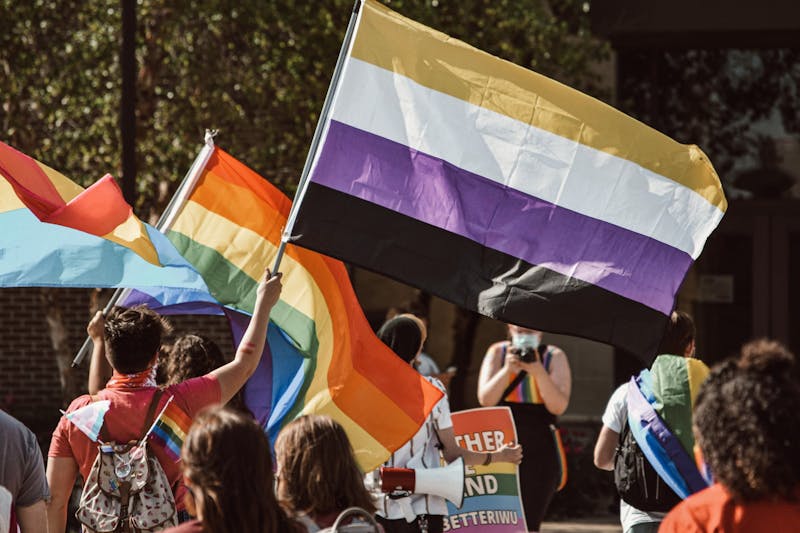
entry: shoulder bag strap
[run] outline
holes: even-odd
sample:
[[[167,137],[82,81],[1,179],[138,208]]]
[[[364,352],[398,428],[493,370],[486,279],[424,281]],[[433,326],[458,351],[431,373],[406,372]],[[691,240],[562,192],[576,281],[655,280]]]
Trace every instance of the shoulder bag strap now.
[[[527,375],[527,371],[523,370],[512,380],[503,392],[499,401],[503,401],[508,395],[511,392],[518,386]]]
[[[503,401],[509,393],[513,391],[522,381],[527,375],[527,371],[521,371],[511,382],[502,393],[500,401]],[[547,354],[548,346],[549,345],[543,344],[537,348],[537,352],[545,367],[545,369],[549,371],[549,367],[550,359],[544,360],[546,359],[542,356]],[[506,352],[506,347],[504,344],[503,349],[503,360]]]

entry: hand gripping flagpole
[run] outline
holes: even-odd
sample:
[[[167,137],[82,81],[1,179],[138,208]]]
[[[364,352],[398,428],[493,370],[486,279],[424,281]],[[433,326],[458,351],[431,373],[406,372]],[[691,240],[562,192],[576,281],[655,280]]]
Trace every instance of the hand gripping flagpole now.
[[[178,213],[188,197],[194,189],[197,182],[214,150],[214,138],[217,134],[217,130],[206,130],[204,138],[204,145],[185,176],[176,192],[173,196],[156,224],[155,228],[163,233],[170,229]],[[78,368],[89,352],[92,344],[92,339],[88,336],[72,361],[71,368]],[[117,288],[103,310],[104,317],[118,301],[128,294],[129,288]]]
[[[281,240],[271,272],[277,273],[288,241],[297,217],[298,212],[307,188],[311,168],[315,162],[320,142],[328,128],[329,122],[330,109],[338,91],[339,83],[345,62],[350,52],[355,31],[357,26],[363,0],[355,0],[348,26],[321,112],[316,127],[307,156],[298,186],[285,227],[282,233]]]

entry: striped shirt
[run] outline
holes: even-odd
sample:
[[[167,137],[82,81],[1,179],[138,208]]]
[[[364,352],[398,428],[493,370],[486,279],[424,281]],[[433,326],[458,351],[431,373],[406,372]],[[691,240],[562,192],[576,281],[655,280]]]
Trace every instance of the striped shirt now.
[[[435,431],[452,427],[450,410],[445,388],[439,380],[429,377],[424,377],[446,395],[437,403],[423,425],[412,439],[395,451],[384,466],[388,467],[411,468],[439,468],[442,464],[439,439]],[[445,498],[437,496],[420,494],[413,494],[403,500],[410,500],[414,513],[418,516],[423,514],[444,515],[448,514]],[[388,519],[399,519],[404,518],[400,500],[392,499],[386,494],[381,494],[376,502],[377,514]]]

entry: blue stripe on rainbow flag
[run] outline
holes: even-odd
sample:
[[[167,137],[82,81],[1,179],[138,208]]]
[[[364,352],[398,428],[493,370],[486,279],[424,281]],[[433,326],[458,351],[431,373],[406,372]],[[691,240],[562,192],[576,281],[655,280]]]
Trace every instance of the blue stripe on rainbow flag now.
[[[162,428],[157,426],[153,429],[152,438],[162,446],[169,457],[176,461],[179,460],[181,451],[182,441],[180,443],[176,443]]]

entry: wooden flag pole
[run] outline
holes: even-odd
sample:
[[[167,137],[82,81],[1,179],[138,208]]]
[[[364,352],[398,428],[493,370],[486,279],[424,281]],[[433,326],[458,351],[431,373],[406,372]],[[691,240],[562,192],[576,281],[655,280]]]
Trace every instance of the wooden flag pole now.
[[[185,203],[187,197],[192,192],[214,149],[214,138],[217,134],[216,130],[206,130],[204,138],[204,145],[200,152],[182,181],[178,189],[171,199],[155,226],[162,233],[166,232],[171,226],[181,206]],[[71,368],[78,368],[89,352],[92,344],[91,338],[87,337],[71,363]],[[106,316],[113,306],[127,295],[130,289],[126,288],[117,288],[104,308],[102,315]]]
[[[311,168],[316,158],[320,142],[328,126],[328,120],[331,106],[337,92],[345,61],[350,51],[363,0],[355,0],[350,19],[321,112],[320,117],[317,123],[298,186],[285,227],[282,233],[281,242],[278,249],[274,264],[271,270],[273,274],[277,273],[290,235],[306,190]]]

